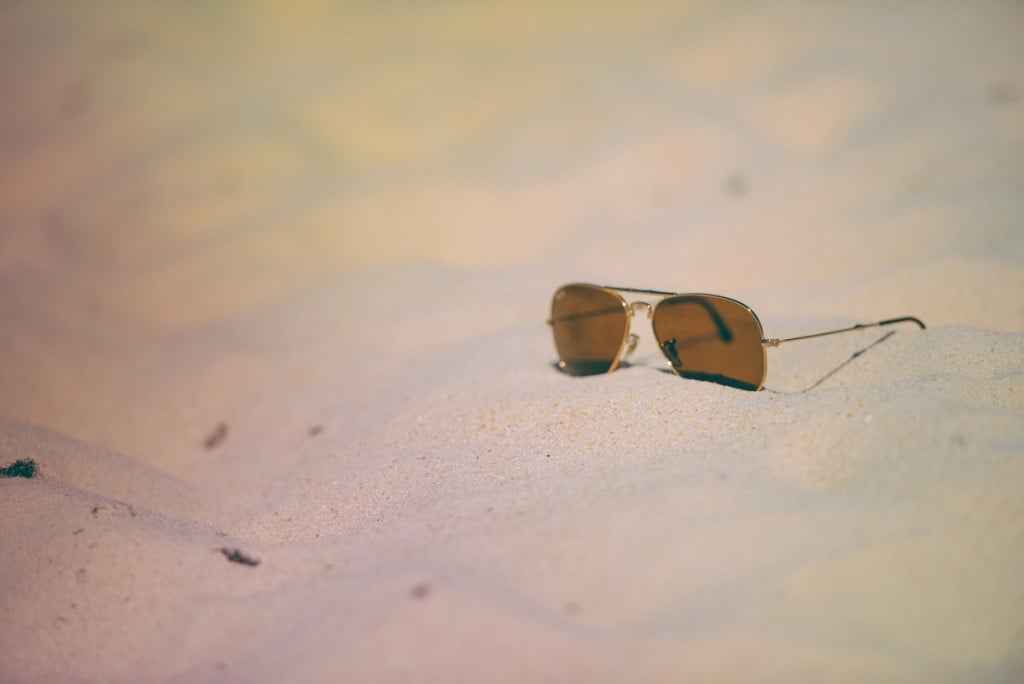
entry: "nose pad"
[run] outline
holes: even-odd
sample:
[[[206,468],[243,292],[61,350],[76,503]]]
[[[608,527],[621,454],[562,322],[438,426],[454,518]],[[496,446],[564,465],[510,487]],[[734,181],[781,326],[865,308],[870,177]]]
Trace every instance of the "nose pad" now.
[[[653,309],[649,303],[642,301],[636,301],[631,304],[632,312],[634,316],[639,314],[644,309],[648,319],[650,319],[652,315]]]
[[[664,341],[661,346],[664,354],[668,359],[671,366],[678,371],[682,369],[682,364],[676,348],[676,340],[673,338]]]
[[[639,339],[638,335],[630,333],[626,339],[626,347],[625,351],[623,355],[623,359],[627,359],[635,350]]]

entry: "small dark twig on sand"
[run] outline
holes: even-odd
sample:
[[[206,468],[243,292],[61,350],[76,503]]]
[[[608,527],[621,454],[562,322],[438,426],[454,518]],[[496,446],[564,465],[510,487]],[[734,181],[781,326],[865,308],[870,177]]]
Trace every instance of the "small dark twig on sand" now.
[[[231,562],[254,567],[260,565],[260,561],[261,560],[244,555],[240,550],[223,547],[218,549]]]

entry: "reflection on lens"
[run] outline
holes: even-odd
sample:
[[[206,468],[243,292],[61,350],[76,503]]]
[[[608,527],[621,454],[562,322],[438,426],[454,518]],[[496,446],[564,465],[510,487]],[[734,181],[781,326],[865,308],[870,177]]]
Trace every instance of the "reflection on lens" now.
[[[658,302],[653,314],[653,326],[657,342],[677,373],[684,378],[706,380],[744,389],[757,390],[762,386],[766,371],[766,355],[762,344],[763,330],[756,316],[744,305],[734,300],[712,295],[676,295]]]
[[[583,285],[567,285],[557,291],[552,301],[551,320],[555,343],[560,361],[559,365],[567,373],[573,375],[587,375],[607,372],[614,369],[624,344],[628,330],[628,315],[625,301],[613,293],[593,286]]]

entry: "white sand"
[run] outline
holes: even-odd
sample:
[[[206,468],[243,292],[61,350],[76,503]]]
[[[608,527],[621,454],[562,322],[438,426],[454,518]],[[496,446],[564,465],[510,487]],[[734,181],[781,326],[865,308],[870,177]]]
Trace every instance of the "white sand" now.
[[[1007,682],[1024,680],[1024,43],[1024,10],[1015,3],[763,3],[751,6],[597,3],[414,4],[330,9],[311,1],[272,11],[249,4],[3,3],[0,14],[0,464],[35,458],[41,477],[0,481],[0,682],[520,681]],[[771,337],[912,313],[930,328],[904,328],[808,392],[800,392],[877,338],[877,330],[770,349],[767,390],[755,394],[668,375],[646,328],[633,365],[610,375],[575,379],[558,373],[545,319],[552,290],[574,280],[728,294],[753,306]],[[229,562],[221,548],[261,561],[256,567]],[[203,446],[223,422],[222,440]]]

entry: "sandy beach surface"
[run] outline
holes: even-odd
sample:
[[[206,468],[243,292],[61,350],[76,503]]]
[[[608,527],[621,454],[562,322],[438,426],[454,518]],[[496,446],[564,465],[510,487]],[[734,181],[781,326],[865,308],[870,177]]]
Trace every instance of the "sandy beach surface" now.
[[[1024,40],[1024,6],[1017,2],[289,3],[7,2],[0,10],[0,467],[33,459],[37,476],[0,479],[0,682],[1024,682]],[[773,338],[909,314],[926,321],[927,330],[865,331],[770,348],[765,390],[748,392],[669,374],[645,319],[634,321],[641,343],[627,368],[581,379],[560,374],[546,318],[554,288],[572,280],[727,295],[751,305]]]

